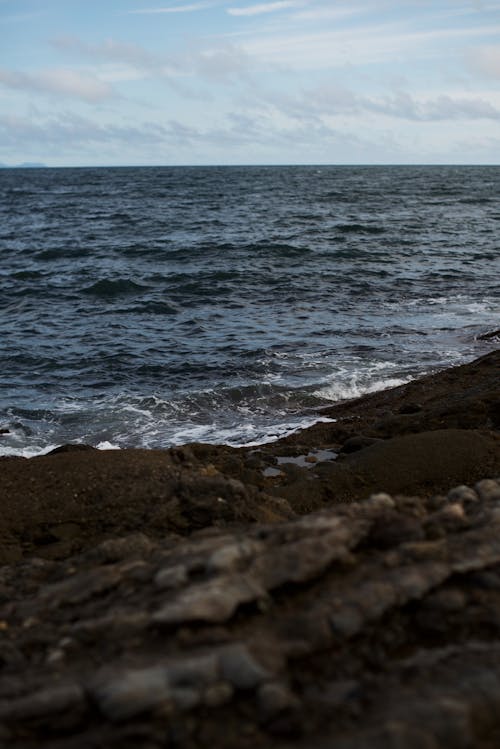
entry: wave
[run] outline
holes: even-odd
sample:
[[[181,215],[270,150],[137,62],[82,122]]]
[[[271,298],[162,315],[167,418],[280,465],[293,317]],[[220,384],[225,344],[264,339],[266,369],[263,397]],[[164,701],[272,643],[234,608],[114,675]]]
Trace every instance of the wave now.
[[[148,291],[149,287],[137,283],[129,279],[101,279],[90,286],[82,289],[82,293],[105,299],[108,298],[113,298],[126,295],[130,295],[142,293]]]
[[[335,230],[345,234],[351,233],[372,234],[382,234],[386,232],[386,229],[382,226],[371,224],[350,223],[348,224],[337,224],[334,228]]]

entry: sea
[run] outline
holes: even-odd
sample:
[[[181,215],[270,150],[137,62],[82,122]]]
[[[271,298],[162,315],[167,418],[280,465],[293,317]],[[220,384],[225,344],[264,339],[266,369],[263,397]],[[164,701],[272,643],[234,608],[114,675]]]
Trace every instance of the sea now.
[[[249,166],[241,167],[41,168],[0,170],[0,431],[0,455],[36,456],[67,442],[86,443],[102,448],[162,448],[195,441],[241,445],[265,443],[326,418],[320,409],[335,402],[406,382],[421,375],[472,360],[499,345],[477,337],[500,326],[500,167],[460,166]]]

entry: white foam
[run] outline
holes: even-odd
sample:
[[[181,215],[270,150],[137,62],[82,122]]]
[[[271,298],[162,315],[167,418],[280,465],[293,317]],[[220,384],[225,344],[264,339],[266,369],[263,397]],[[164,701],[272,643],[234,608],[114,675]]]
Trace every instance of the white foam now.
[[[55,444],[41,446],[37,445],[33,445],[21,447],[5,446],[0,445],[0,457],[19,457],[30,458],[44,455],[59,446]]]
[[[345,400],[359,397],[363,395],[402,385],[412,380],[412,377],[400,378],[392,378],[378,379],[370,381],[360,381],[354,376],[348,381],[336,381],[322,388],[315,392],[317,396],[328,400],[335,401]]]
[[[102,450],[120,450],[121,448],[120,446],[112,443],[106,440],[101,442],[100,442],[96,445],[97,449]]]

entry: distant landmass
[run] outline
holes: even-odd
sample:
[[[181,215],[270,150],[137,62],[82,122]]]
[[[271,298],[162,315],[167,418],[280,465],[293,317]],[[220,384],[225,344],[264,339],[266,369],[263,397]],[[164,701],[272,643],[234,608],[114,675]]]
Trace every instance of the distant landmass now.
[[[23,162],[23,163],[11,165],[0,163],[0,168],[45,168],[47,165],[41,162]]]

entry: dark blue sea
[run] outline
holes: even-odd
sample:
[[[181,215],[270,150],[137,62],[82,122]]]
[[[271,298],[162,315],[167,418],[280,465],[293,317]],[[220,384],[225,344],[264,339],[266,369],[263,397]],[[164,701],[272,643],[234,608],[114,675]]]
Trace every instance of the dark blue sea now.
[[[0,454],[35,455],[65,442],[78,441],[102,447],[163,447],[191,441],[223,442],[235,445],[264,442],[318,420],[318,408],[336,401],[400,383],[447,366],[471,360],[494,347],[476,337],[500,325],[500,167],[331,167],[2,169],[0,175],[0,427],[10,432],[0,436]]]

